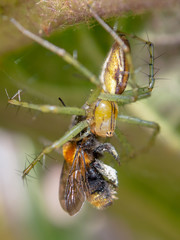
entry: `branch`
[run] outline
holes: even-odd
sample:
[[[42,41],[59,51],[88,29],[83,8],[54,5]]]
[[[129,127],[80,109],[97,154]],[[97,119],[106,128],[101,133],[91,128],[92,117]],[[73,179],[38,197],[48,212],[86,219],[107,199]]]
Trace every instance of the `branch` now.
[[[57,29],[61,29],[65,27],[86,21],[92,18],[86,4],[86,0],[19,0],[17,5],[17,1],[7,1],[3,1],[3,3],[0,3],[0,14],[9,18],[14,18],[23,24],[27,29],[37,33],[44,33],[48,35],[52,32]],[[176,4],[178,4],[178,0],[150,0],[146,1],[138,0],[92,0],[91,3],[94,9],[98,14],[100,16],[105,19],[116,16],[121,16],[126,13],[130,11],[136,14],[142,13],[146,11],[151,11],[157,9],[170,8]],[[0,50],[0,54],[15,48],[29,40],[25,40],[24,36],[20,35],[8,21],[3,21],[3,19],[0,23],[0,32],[3,32],[1,39]]]

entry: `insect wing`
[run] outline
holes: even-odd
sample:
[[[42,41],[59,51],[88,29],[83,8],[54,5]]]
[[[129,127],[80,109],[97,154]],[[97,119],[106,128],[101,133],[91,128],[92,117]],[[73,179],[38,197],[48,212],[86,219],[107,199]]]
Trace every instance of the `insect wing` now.
[[[62,170],[60,181],[59,193],[59,197],[60,203],[63,209],[71,215],[71,216],[77,213],[81,208],[85,200],[84,179],[82,175],[82,170],[80,169],[74,169],[72,172],[72,165],[68,164],[65,160],[64,163]]]

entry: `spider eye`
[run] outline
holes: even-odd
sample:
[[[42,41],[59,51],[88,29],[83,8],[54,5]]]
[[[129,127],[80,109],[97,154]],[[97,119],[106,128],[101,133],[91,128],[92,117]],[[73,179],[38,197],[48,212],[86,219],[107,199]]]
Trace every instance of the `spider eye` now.
[[[113,136],[114,132],[115,131],[111,132],[113,131],[108,131],[106,134],[106,136],[111,137]]]

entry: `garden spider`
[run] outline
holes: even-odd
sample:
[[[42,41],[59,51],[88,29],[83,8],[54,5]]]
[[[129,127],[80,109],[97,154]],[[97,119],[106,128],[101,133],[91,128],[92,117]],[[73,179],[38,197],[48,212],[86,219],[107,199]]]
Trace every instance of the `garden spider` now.
[[[154,46],[150,41],[146,41],[138,37],[133,35],[128,35],[133,38],[138,39],[147,45],[149,50],[149,82],[148,86],[144,87],[139,87],[136,82],[134,77],[134,73],[130,50],[130,48],[115,31],[114,31],[97,15],[91,6],[87,5],[88,8],[91,14],[99,23],[114,39],[123,53],[128,65],[128,72],[123,72],[131,76],[129,83],[130,87],[131,85],[131,90],[127,90],[120,94],[116,94],[110,91],[104,90],[102,93],[102,87],[105,83],[101,84],[98,77],[97,77],[86,68],[76,59],[63,49],[58,47],[36,35],[26,29],[18,22],[14,19],[11,19],[11,21],[17,29],[19,29],[22,33],[46,48],[63,58],[65,61],[73,66],[78,70],[94,84],[98,87],[92,93],[86,102],[86,106],[89,106],[97,101],[98,99],[123,105],[137,101],[146,98],[150,96],[153,89],[155,83],[154,72]],[[85,108],[65,107],[54,106],[46,105],[38,105],[25,102],[21,101],[20,96],[21,89],[11,98],[9,98],[8,103],[19,106],[36,110],[47,113],[66,114],[80,116],[82,116],[83,121],[78,121],[65,135],[50,145],[44,148],[42,152],[35,158],[23,172],[22,178],[24,178],[44,156],[52,151],[61,147],[67,142],[73,139],[81,132],[85,129],[87,129],[87,134],[89,130],[89,123],[86,119],[88,116],[87,112]],[[155,138],[159,131],[159,126],[157,123],[140,119],[138,118],[117,114],[117,120],[120,121],[135,124],[153,129],[153,133],[148,143],[148,147],[153,143]],[[18,100],[14,100],[17,95],[19,98]],[[83,134],[82,138],[85,136]]]

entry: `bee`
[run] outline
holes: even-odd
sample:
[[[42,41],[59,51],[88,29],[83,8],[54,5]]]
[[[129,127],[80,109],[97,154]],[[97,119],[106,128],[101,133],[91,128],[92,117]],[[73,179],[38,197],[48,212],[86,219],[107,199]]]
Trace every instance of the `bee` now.
[[[109,143],[100,143],[97,139],[95,135],[89,134],[88,136],[77,141],[75,140],[69,141],[63,145],[63,155],[65,160],[63,166],[60,179],[59,193],[59,197],[60,203],[63,209],[71,216],[79,212],[83,204],[86,200],[94,206],[99,209],[103,209],[112,204],[114,199],[116,199],[116,190],[118,186],[118,181],[117,174],[116,170],[109,166],[103,163],[99,158],[102,157],[104,152],[108,152],[118,161],[118,155],[114,147]]]

